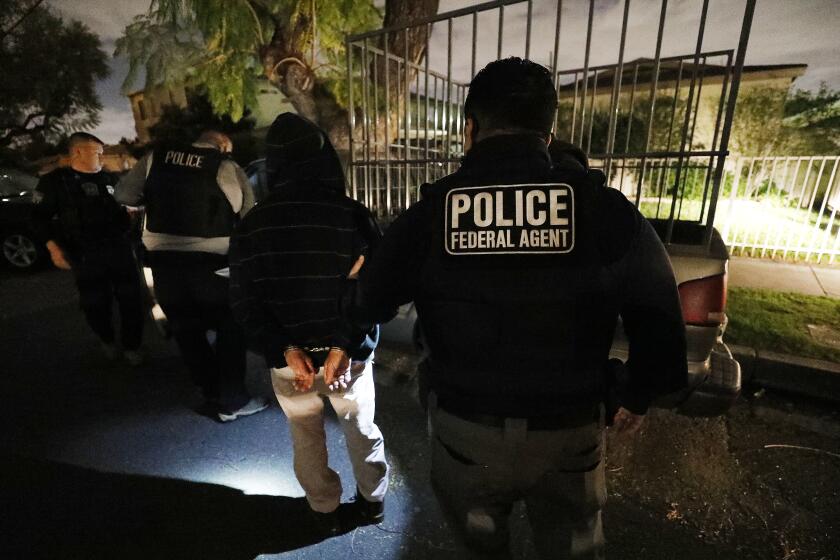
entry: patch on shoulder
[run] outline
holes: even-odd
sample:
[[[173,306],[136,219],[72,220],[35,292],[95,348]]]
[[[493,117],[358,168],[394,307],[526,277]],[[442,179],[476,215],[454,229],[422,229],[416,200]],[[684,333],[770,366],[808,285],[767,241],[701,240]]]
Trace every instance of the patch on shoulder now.
[[[575,244],[574,209],[574,192],[570,185],[563,183],[497,185],[455,188],[447,193],[445,205],[445,250],[449,255],[542,254],[562,254],[571,252]]]
[[[115,187],[109,184],[110,185],[106,185],[106,189],[109,195],[113,196],[115,193]]]

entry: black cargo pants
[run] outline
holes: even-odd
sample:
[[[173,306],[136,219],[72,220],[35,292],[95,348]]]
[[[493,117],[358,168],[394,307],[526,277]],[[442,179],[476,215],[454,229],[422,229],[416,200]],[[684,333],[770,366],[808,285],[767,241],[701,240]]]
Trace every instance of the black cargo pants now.
[[[162,264],[153,260],[151,264],[156,298],[167,317],[182,356],[191,374],[194,383],[200,387],[206,400],[218,402],[225,410],[232,411],[242,407],[250,398],[245,386],[247,341],[241,328],[234,320],[229,303],[229,280],[214,273],[224,262],[201,262],[185,252],[182,264],[172,259]],[[216,335],[213,344],[207,339],[208,331],[215,331]]]
[[[90,245],[72,260],[72,269],[80,297],[80,306],[90,327],[104,343],[111,344],[115,343],[115,332],[112,316],[112,301],[116,298],[120,316],[120,341],[125,350],[136,350],[141,344],[145,314],[143,289],[136,260],[131,244],[127,240],[117,239]]]
[[[440,409],[432,396],[429,409],[432,446],[432,482],[439,500],[454,517],[470,546],[485,552],[506,555],[508,543],[508,517],[515,501],[524,499],[537,550],[544,559],[604,559],[604,541],[601,518],[601,509],[606,500],[604,461],[604,420],[597,420],[579,427],[546,430],[529,428],[527,419],[506,418],[496,427],[469,421]]]

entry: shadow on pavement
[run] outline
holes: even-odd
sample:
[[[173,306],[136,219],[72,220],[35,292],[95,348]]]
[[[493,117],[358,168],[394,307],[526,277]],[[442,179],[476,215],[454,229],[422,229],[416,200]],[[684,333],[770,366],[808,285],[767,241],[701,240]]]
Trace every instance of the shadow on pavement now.
[[[83,558],[91,560],[117,558],[199,558],[207,560],[251,559],[262,553],[279,553],[311,545],[325,540],[315,527],[307,523],[305,498],[251,496],[224,486],[148,476],[108,473],[66,464],[12,455],[1,455],[0,460],[0,501],[3,505],[3,529],[0,538],[0,554],[5,558]]]

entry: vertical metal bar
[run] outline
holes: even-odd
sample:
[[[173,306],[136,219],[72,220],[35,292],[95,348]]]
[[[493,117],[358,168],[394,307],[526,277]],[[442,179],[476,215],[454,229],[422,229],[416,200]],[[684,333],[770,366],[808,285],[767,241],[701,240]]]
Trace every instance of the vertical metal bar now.
[[[635,195],[635,206],[638,208],[640,204],[644,178],[646,170],[647,162],[647,158],[644,154],[638,164],[638,178]]]
[[[731,73],[732,61],[732,52],[727,53],[727,62],[723,78],[716,119],[714,131],[710,150],[715,151],[717,147],[718,136],[720,132],[720,127],[724,110],[724,104],[726,97],[727,88],[729,87],[729,77]],[[704,186],[703,197],[701,206],[702,210],[699,222],[702,222],[705,214],[708,191],[712,176],[712,168],[714,157],[710,155]]]
[[[793,197],[794,191],[796,187],[796,182],[799,175],[799,171],[801,167],[802,161],[807,158],[802,157],[798,157],[796,160],[796,165],[794,169],[793,177],[790,184],[791,186],[789,193],[787,195],[787,202],[791,202]],[[789,240],[786,236],[784,246],[788,248],[788,242]],[[783,259],[785,253],[783,250]],[[775,257],[775,253],[771,256]],[[782,229],[780,228],[780,234]]]
[[[497,60],[501,59],[502,55],[503,41],[503,34],[504,12],[504,5],[500,5],[499,8],[498,36],[497,56]]]
[[[385,177],[386,181],[385,202],[385,210],[390,217],[391,209],[392,186],[391,181],[391,165],[390,158],[391,150],[390,127],[390,79],[389,56],[389,44],[388,46],[389,33],[385,32],[383,36],[384,65],[385,91],[385,105],[384,109],[385,113],[385,129],[384,133],[385,139]]]
[[[371,140],[370,125],[370,114],[368,102],[370,93],[369,89],[369,73],[370,69],[368,57],[368,38],[363,39],[362,48],[361,61],[362,67],[360,75],[362,91],[363,137],[364,137],[363,148],[364,168],[361,175],[364,179],[364,185],[363,202],[367,205],[369,204],[370,174],[371,170],[370,157]]]
[[[667,8],[668,0],[662,0],[660,15],[651,80],[649,120],[644,152],[649,152],[653,132],[656,98],[656,92],[658,88],[658,83],[661,59],[661,52]]]
[[[693,109],[692,120],[688,141],[688,151],[691,152],[694,146],[694,139],[698,117],[700,110],[703,83],[704,83],[705,70],[708,64],[708,59],[704,55],[699,72],[699,79],[697,83],[697,93],[695,97],[695,104]]]
[[[752,201],[752,191],[753,177],[755,165],[759,158],[751,157],[753,158],[748,158],[750,163],[749,165],[744,187],[744,203],[749,205]],[[740,245],[743,245],[743,239],[742,235],[746,227],[744,223],[738,223],[733,230],[733,240],[739,240]],[[742,246],[742,253],[744,252]]]
[[[693,66],[692,77],[689,88],[688,96],[685,104],[683,124],[680,145],[680,153],[677,162],[676,174],[669,221],[667,226],[666,243],[670,243],[673,233],[675,208],[677,203],[677,198],[679,194],[679,188],[684,158],[683,154],[685,150],[691,119],[691,111],[694,98],[694,92],[696,84],[698,71],[698,67],[700,60],[707,16],[709,0],[704,0],[702,7],[695,51],[693,61]]]
[[[786,189],[790,161],[791,157],[786,157],[785,160],[783,174],[779,190],[780,199],[783,194],[786,199],[788,196]],[[775,259],[775,255],[783,227],[777,227],[775,233],[774,238],[772,243],[773,249],[770,257]]]
[[[472,23],[472,37],[471,60],[471,67],[470,80],[475,76],[476,70],[476,57],[477,41],[478,19],[478,12],[473,12]]]
[[[588,83],[588,76],[591,47],[591,39],[594,14],[594,0],[589,0],[589,11],[587,27],[587,31],[585,52],[583,73],[583,89],[582,98],[581,129],[580,135],[581,145],[583,141],[585,120],[585,105]]]
[[[680,91],[680,87],[682,76],[684,62],[681,58],[679,62],[677,77],[675,82],[674,95],[671,106],[671,115],[669,123],[668,133],[666,145],[666,151],[671,151],[671,145],[673,133],[673,129]],[[670,169],[666,172],[660,175],[660,181],[658,189],[657,216],[659,215],[659,210],[662,200],[662,196],[665,188],[664,185],[668,180],[668,175],[670,175]],[[670,164],[670,158],[666,157],[664,161],[664,168],[668,168]],[[665,244],[669,242],[669,238],[666,236]]]
[[[379,161],[379,130],[380,124],[379,103],[379,92],[380,88],[379,77],[379,73],[378,54],[374,52],[373,61],[373,84],[374,118],[373,122],[374,138],[374,176],[373,185],[371,191],[371,199],[368,205],[378,213],[380,208],[379,199],[381,179],[381,175]]]
[[[450,17],[448,20],[447,53],[447,66],[446,89],[446,152],[445,156],[448,160],[451,156],[451,135],[452,113],[452,101],[451,97],[452,87],[452,45],[453,21]]]
[[[430,120],[429,85],[429,53],[431,29],[431,24],[427,24],[425,32],[426,43],[424,67],[424,79],[425,83],[424,88],[425,104],[424,127],[425,148],[424,153],[425,165],[425,182],[430,182],[429,171],[429,124]]]
[[[728,146],[731,129],[732,119],[734,114],[744,63],[745,56],[755,9],[756,0],[746,0],[746,4],[735,64],[735,73],[732,80],[732,84],[721,136],[720,157],[715,171],[709,215],[704,240],[707,248],[711,242],[716,202],[719,194],[725,156],[728,152]]]
[[[525,55],[525,59],[530,59],[531,30],[532,28],[532,19],[533,7],[532,0],[527,0],[527,15],[526,32]]]
[[[628,115],[628,123],[625,144],[625,153],[630,152],[630,145],[631,135],[634,113],[635,96],[637,87],[639,64],[637,61],[634,68],[633,83],[629,100]]]
[[[574,72],[574,96],[571,127],[570,142],[574,143],[575,141],[576,122],[577,116],[578,92],[578,83],[579,81],[578,76],[578,72]],[[582,144],[582,137],[581,142]]]
[[[411,158],[410,151],[410,130],[411,126],[410,117],[410,103],[411,99],[410,86],[410,66],[408,46],[408,27],[404,32],[404,68],[405,72],[404,79],[404,114],[403,118],[404,132],[405,157],[404,172],[404,201],[403,199],[404,208],[408,207],[410,202],[409,191],[409,171],[407,161]]]
[[[436,160],[441,159],[439,158],[440,152],[438,136],[440,130],[439,121],[439,97],[438,93],[440,78],[436,75],[434,75],[434,106],[433,119],[434,131],[433,130],[434,137],[434,146],[432,150]]]
[[[737,191],[739,187],[742,173],[743,161],[742,156],[735,159],[735,171],[733,175],[728,209],[726,219],[723,227],[722,236],[724,242],[728,245],[730,245],[734,238],[730,238],[730,228],[731,230],[734,209],[737,199]]]
[[[806,188],[807,190],[815,158],[816,157],[812,156],[807,158],[801,158],[808,160],[805,175],[799,197],[795,206],[796,211],[801,211],[802,203],[804,199]],[[785,259],[787,255],[788,250],[794,251],[794,261],[797,257],[796,248],[790,249],[790,245],[793,240],[794,233],[792,231],[790,236],[783,252],[782,258]]]
[[[768,195],[771,195],[779,158],[773,158],[771,172],[768,182]],[[759,243],[758,233],[756,233],[756,245],[760,244],[762,247],[760,256],[764,259],[766,252],[766,248],[768,244],[770,236],[770,230],[765,228],[765,233],[763,241]]]
[[[839,204],[834,204],[828,223],[827,223],[825,231],[819,244],[820,248],[817,258],[817,262],[820,263],[824,253],[828,251],[828,246],[829,236],[833,228],[834,221],[836,216]],[[826,201],[831,200],[835,185],[840,185],[840,181],[835,181],[835,177],[837,174],[837,169],[840,164],[840,158],[835,158],[835,162],[834,169],[832,173],[832,180],[829,182],[824,199]],[[840,229],[837,235],[837,239],[840,239]],[[833,259],[834,254],[832,254],[829,259]]]
[[[592,134],[594,121],[595,107],[595,100],[597,92],[599,72],[596,68],[593,78],[593,87],[591,92],[590,105],[590,118],[587,142],[587,147],[586,151],[588,154],[591,150]],[[581,142],[583,139],[583,132],[581,135]]]
[[[561,24],[562,0],[557,0],[557,6],[555,26],[554,53],[552,64],[552,72],[555,88],[558,89],[559,81],[558,71],[559,51],[559,43]]]
[[[613,89],[610,104],[610,108],[608,129],[606,147],[605,173],[609,181],[611,173],[612,154],[614,147],[616,128],[616,124],[618,113],[618,104],[622,82],[623,75],[624,55],[626,40],[626,36],[629,14],[630,0],[624,0],[624,7],[619,48],[618,63],[613,78]]]
[[[803,216],[802,227],[798,239],[798,246],[804,250],[803,243],[803,239],[808,228],[808,223],[810,220],[810,215],[813,211],[813,207],[827,161],[827,158],[821,158],[821,161],[819,169],[810,198],[807,209]],[[798,258],[799,249],[794,258]]]
[[[346,40],[345,44],[347,71],[348,95],[348,114],[349,136],[349,145],[348,164],[347,171],[350,176],[351,190],[353,198],[357,199],[357,189],[354,166],[355,152],[354,138],[355,130],[355,113],[353,99],[352,55],[351,50],[352,46],[350,42]]]

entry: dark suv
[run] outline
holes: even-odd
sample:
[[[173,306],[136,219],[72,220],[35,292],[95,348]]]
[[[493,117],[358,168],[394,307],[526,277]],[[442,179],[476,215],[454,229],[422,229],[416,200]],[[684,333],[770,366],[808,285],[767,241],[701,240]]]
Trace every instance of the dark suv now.
[[[13,169],[0,169],[0,247],[2,247],[2,259],[3,263],[17,270],[29,270],[41,264],[45,258],[45,248],[35,240],[31,226],[31,216],[33,204],[32,196],[38,180],[35,176]]]

